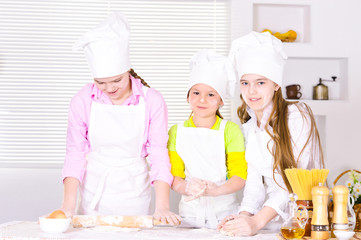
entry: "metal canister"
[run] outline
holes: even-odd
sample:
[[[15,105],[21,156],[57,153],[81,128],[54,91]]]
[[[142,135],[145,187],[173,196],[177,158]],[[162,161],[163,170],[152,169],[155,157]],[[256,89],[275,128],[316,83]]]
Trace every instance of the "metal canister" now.
[[[316,86],[313,87],[313,99],[316,100],[328,100],[328,87],[322,83],[322,79],[320,77],[319,82]]]

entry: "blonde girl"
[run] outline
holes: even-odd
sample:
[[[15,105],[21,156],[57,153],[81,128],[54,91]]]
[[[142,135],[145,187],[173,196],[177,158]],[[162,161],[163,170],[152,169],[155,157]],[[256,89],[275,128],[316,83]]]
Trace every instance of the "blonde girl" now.
[[[238,215],[233,215],[226,217],[218,227],[220,231],[233,235],[239,235],[244,236],[256,234],[261,228],[279,231],[281,224],[287,217],[288,192],[293,192],[283,170],[289,168],[302,168],[307,169],[324,167],[321,144],[314,118],[311,110],[306,104],[298,102],[288,102],[282,96],[282,77],[286,56],[283,51],[281,41],[267,33],[260,33],[252,32],[247,35],[233,41],[230,53],[230,57],[236,68],[240,83],[242,104],[237,112],[241,122],[246,141],[246,159],[249,165],[248,172],[248,177]]]

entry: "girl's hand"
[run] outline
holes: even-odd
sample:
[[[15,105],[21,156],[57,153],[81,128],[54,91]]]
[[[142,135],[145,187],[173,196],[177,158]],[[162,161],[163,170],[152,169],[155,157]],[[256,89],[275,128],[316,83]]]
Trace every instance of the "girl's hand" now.
[[[68,218],[73,216],[75,214],[75,210],[73,210],[62,207],[63,208],[58,209],[62,211],[63,211]]]
[[[206,189],[204,195],[207,196],[215,196],[219,195],[218,187],[220,187],[215,183],[211,181],[205,180],[204,181],[205,185],[206,183]]]
[[[187,195],[200,197],[202,195],[198,194],[203,191],[207,188],[205,181],[202,180],[197,178],[192,178],[191,180],[187,181],[186,188],[185,186],[185,191]]]
[[[233,214],[235,215],[230,215],[226,217],[219,223],[217,227],[217,231],[221,230],[224,224],[229,221],[235,219],[235,217],[239,216],[237,215]]]
[[[162,224],[165,224],[178,225],[181,223],[182,219],[181,217],[174,213],[169,210],[169,209],[164,208],[162,209],[156,209],[153,216],[154,218],[155,219],[162,222]]]
[[[226,219],[221,222],[217,228],[219,231],[226,235],[237,236],[251,236],[256,234],[259,229],[257,222],[254,217],[255,216],[250,216],[245,214],[241,214],[239,215],[233,215],[227,221]]]
[[[207,187],[207,190],[212,190],[217,188],[218,187],[216,183],[212,182],[213,181],[204,180],[205,183]]]

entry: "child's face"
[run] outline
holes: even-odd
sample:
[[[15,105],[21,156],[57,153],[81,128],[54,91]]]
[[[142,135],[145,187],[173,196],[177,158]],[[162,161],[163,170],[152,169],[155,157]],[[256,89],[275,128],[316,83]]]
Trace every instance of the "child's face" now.
[[[109,97],[111,101],[121,100],[120,99],[127,93],[128,93],[130,85],[129,72],[125,72],[125,73],[111,77],[101,78],[95,78],[94,80],[97,87]]]
[[[206,117],[215,116],[216,112],[219,108],[219,107],[223,106],[223,102],[220,96],[216,90],[208,85],[199,83],[195,85],[190,89],[188,99],[187,99],[191,107],[194,116]]]
[[[278,85],[272,81],[260,75],[256,74],[246,74],[241,77],[240,83],[241,93],[244,100],[249,107],[256,112],[263,112],[264,108],[271,102],[275,92],[279,89]]]

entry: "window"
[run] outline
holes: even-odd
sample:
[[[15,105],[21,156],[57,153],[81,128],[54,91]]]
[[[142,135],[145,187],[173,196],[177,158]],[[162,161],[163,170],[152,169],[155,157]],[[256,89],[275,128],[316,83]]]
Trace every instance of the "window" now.
[[[108,15],[112,11],[121,11],[127,16],[131,26],[131,59],[134,70],[147,82],[162,93],[167,103],[169,112],[169,126],[184,121],[191,113],[186,101],[186,90],[189,73],[189,60],[194,53],[203,48],[212,48],[224,55],[228,54],[230,39],[229,1],[223,0],[146,0],[142,1],[102,0],[85,1],[81,0],[54,0],[50,1],[38,0],[1,0],[0,5],[0,167],[61,167],[64,159],[68,104],[71,98],[83,85],[92,81],[86,61],[82,52],[72,52],[71,48],[73,44],[82,34],[91,29]],[[227,102],[221,112],[225,118],[230,119],[231,113],[231,103]]]

